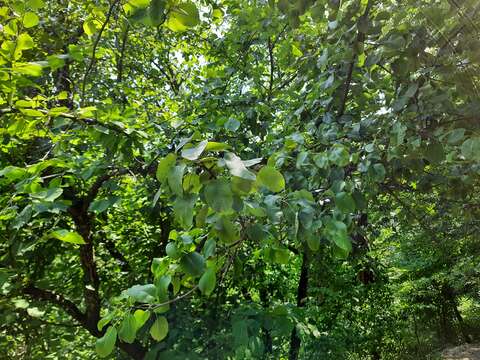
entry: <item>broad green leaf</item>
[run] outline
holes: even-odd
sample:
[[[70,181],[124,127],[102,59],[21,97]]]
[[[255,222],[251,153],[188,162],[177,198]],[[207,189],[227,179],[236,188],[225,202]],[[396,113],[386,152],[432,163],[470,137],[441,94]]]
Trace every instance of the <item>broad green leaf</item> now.
[[[172,242],[171,242],[166,245],[166,255],[173,259],[178,259],[181,255],[181,253],[177,248],[176,244]]]
[[[135,319],[135,324],[137,331],[147,322],[150,316],[150,312],[139,309],[136,309],[133,315]]]
[[[136,301],[144,303],[151,303],[155,302],[156,292],[157,290],[154,284],[149,284],[145,285],[135,285],[125,291],[126,295],[132,298]]]
[[[171,282],[171,276],[169,275],[163,275],[161,276],[155,280],[155,285],[157,289],[157,293],[159,298],[161,302],[166,301],[168,298],[168,288]]]
[[[233,195],[229,184],[226,180],[222,179],[218,179],[212,180],[204,186],[204,193],[205,199],[208,205],[214,210],[218,212],[224,212],[228,211],[232,209],[233,201]]]
[[[204,255],[205,259],[206,257],[207,259],[215,254],[216,246],[216,241],[213,239],[208,239],[205,243],[203,248],[202,251]]]
[[[27,6],[35,10],[43,8],[45,5],[44,1],[42,0],[28,0],[27,2]]]
[[[31,12],[28,12],[23,15],[23,24],[25,28],[30,28],[36,26],[39,22],[39,18],[35,13]]]
[[[346,166],[349,162],[349,154],[345,147],[343,145],[335,144],[331,149],[328,156],[330,162],[340,167]]]
[[[204,270],[205,266],[205,262],[204,257],[200,254],[196,252],[192,252],[184,255],[180,261],[180,264],[184,272],[191,276],[196,277],[202,274]]]
[[[164,20],[165,14],[166,0],[152,0],[150,4],[149,11],[150,18],[153,26],[157,26],[161,24]]]
[[[170,153],[159,161],[156,172],[156,177],[158,181],[162,182],[166,180],[168,175],[175,164],[176,163],[176,159],[177,157],[175,153]]]
[[[159,316],[155,321],[151,327],[150,330],[150,336],[157,341],[161,341],[167,336],[169,328],[167,319],[163,316]]]
[[[200,23],[199,13],[197,7],[193,2],[189,1],[185,1],[180,3],[173,7],[169,15],[169,21],[172,20],[174,21],[177,27],[171,28],[171,30],[176,31],[183,31],[179,24],[183,26],[183,29],[196,26]]]
[[[462,128],[458,128],[453,130],[449,133],[448,139],[448,143],[452,144],[456,144],[460,142],[460,141],[464,139],[465,131],[466,130]]]
[[[239,234],[239,230],[237,226],[228,218],[224,216],[222,216],[215,222],[214,227],[215,231],[219,238],[223,243],[230,244],[238,240],[240,235]]]
[[[335,197],[335,203],[338,209],[345,213],[351,213],[355,211],[355,202],[352,196],[349,194],[345,192],[339,192]]]
[[[114,317],[114,313],[109,313],[109,314],[98,321],[97,326],[98,330],[101,332],[105,325],[106,325],[111,322]]]
[[[342,249],[346,251],[350,252],[352,248],[351,242],[348,235],[346,226],[344,222],[334,220],[330,220],[326,225],[325,232],[326,237],[332,242]]]
[[[473,137],[469,139],[468,139],[462,143],[461,150],[462,155],[468,160],[479,161],[480,161],[480,137]]]
[[[274,250],[273,248],[274,254],[274,262],[278,264],[288,264],[288,263],[290,259],[290,253],[287,249],[283,248],[275,248]]]
[[[184,147],[183,148],[181,153],[183,157],[187,159],[192,161],[197,160],[205,149],[209,141],[205,140],[195,145],[197,146],[192,146],[188,148]]]
[[[119,339],[127,343],[132,343],[134,342],[137,330],[136,320],[134,316],[132,314],[128,314],[123,320],[121,324],[119,329],[118,334]]]
[[[251,192],[255,183],[254,181],[248,180],[234,176],[231,179],[231,181],[232,191],[237,194],[241,195],[245,195]]]
[[[198,284],[199,288],[202,293],[202,294],[207,295],[207,296],[211,294],[215,287],[216,279],[216,274],[214,269],[212,268],[208,268],[204,274],[201,277]]]
[[[59,197],[60,197],[63,192],[63,189],[58,187],[54,187],[56,188],[52,188],[45,190],[39,191],[41,192],[32,193],[31,196],[37,199],[42,199],[40,200],[48,202],[52,202],[55,200]]]
[[[318,251],[320,247],[320,237],[313,234],[311,235],[306,237],[308,247],[313,251]]]
[[[226,153],[224,159],[226,164],[230,171],[233,176],[247,180],[254,181],[256,180],[256,176],[246,168],[243,161],[235,154],[228,152],[230,153]]]
[[[240,122],[237,120],[233,118],[231,118],[227,120],[224,125],[225,129],[229,130],[230,131],[235,132],[240,126]]]
[[[386,171],[386,170],[383,164],[381,163],[376,163],[371,167],[371,171],[373,179],[378,182],[380,182],[384,180],[385,179]]]
[[[114,326],[110,326],[107,330],[103,337],[97,339],[95,347],[98,355],[103,358],[106,357],[113,351],[115,344],[117,336],[117,331],[115,327]]]
[[[186,166],[186,165],[182,163],[170,169],[167,179],[168,184],[173,193],[178,196],[182,196],[183,194],[183,177]]]
[[[291,44],[291,47],[292,55],[296,57],[300,57],[304,54],[303,53],[295,44]]]
[[[433,164],[437,164],[441,162],[444,158],[445,156],[443,146],[438,142],[434,141],[427,145],[427,146],[424,152],[424,156],[429,162]]]
[[[189,28],[188,27],[184,25],[174,16],[169,16],[165,24],[169,29],[175,32],[183,32],[187,30]]]
[[[92,19],[87,19],[83,24],[83,29],[86,35],[90,36],[94,34],[100,29],[102,24],[99,23],[99,21]]]
[[[193,209],[198,195],[191,194],[187,194],[181,197],[177,197],[174,202],[173,207],[175,218],[180,224],[183,228],[188,229],[192,226],[193,220]]]
[[[268,189],[273,192],[279,192],[285,189],[285,181],[283,175],[277,170],[272,166],[264,166],[257,175],[257,181],[260,185],[264,186]]]
[[[16,50],[25,50],[30,49],[34,47],[34,42],[32,38],[29,34],[25,33],[23,33],[19,35],[17,39]]]
[[[42,75],[42,66],[39,64],[32,62],[28,63],[16,63],[13,67],[13,71],[16,73],[37,77]]]
[[[193,193],[197,194],[201,188],[202,186],[200,179],[200,178],[197,174],[193,173],[187,173],[184,178],[183,181],[183,190],[186,192]]]
[[[85,244],[85,241],[81,235],[74,231],[70,231],[65,229],[59,229],[50,233],[49,237],[53,238],[66,242],[70,243],[79,244]]]
[[[103,199],[99,199],[92,202],[89,206],[88,210],[92,212],[98,213],[102,213],[110,207],[115,204],[119,201],[119,197],[113,196],[111,196],[111,197]]]
[[[208,142],[206,147],[204,151],[222,151],[226,150],[230,148],[230,146],[224,143],[216,142]]]

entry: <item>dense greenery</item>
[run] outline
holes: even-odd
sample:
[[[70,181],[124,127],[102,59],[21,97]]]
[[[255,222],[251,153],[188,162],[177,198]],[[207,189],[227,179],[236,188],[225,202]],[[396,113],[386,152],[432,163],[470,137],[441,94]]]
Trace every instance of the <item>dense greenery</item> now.
[[[278,0],[260,1],[232,0],[6,0],[0,8],[0,294],[0,359],[329,359],[431,359],[444,345],[474,341],[480,334],[480,116],[480,3],[475,0]]]

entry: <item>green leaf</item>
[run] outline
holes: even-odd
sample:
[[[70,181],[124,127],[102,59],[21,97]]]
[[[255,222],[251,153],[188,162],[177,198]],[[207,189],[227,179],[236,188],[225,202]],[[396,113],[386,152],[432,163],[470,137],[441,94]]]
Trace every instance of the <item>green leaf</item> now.
[[[182,152],[182,157],[192,161],[197,160],[205,149],[209,141],[205,140],[195,145],[197,146],[192,146],[188,148],[183,147]]]
[[[175,165],[177,157],[175,153],[171,153],[159,161],[156,172],[156,178],[157,178],[159,182],[164,182],[167,177],[174,165]]]
[[[230,131],[235,132],[240,126],[240,122],[237,120],[233,118],[229,118],[225,123],[224,125],[225,129],[229,130]]]
[[[183,271],[189,275],[195,277],[200,275],[203,273],[205,265],[205,261],[203,256],[197,252],[193,252],[184,255],[180,261],[180,265]]]
[[[352,196],[349,194],[345,192],[341,192],[336,195],[335,200],[336,205],[338,209],[345,213],[351,213],[355,211],[355,202]]]
[[[208,239],[205,243],[203,248],[202,251],[204,255],[205,258],[208,258],[214,255],[215,254],[216,246],[216,241],[213,239]]]
[[[27,2],[27,6],[35,10],[39,9],[44,7],[45,5],[43,0],[28,0]]]
[[[228,211],[232,209],[233,201],[233,195],[229,184],[226,180],[222,179],[211,180],[204,188],[204,193],[205,199],[208,205],[214,210],[218,212],[224,212]]]
[[[222,151],[226,150],[230,148],[230,146],[224,143],[216,142],[208,142],[206,148],[205,146],[205,151]]]
[[[179,4],[172,8],[171,12],[170,12],[167,26],[174,31],[183,31],[187,28],[196,26],[200,23],[200,19],[198,10],[194,3],[190,1],[186,1]]]
[[[59,197],[60,197],[63,192],[63,189],[58,187],[54,187],[56,188],[52,188],[31,194],[31,196],[37,199],[42,199],[40,200],[48,202],[52,202],[55,200]]]
[[[468,139],[462,143],[461,150],[462,155],[468,160],[476,161],[480,161],[480,137],[473,137],[469,139]]]
[[[14,68],[13,66],[13,71],[17,73],[36,77],[41,76],[42,72],[42,66],[39,64],[32,62],[28,63],[15,63]]]
[[[277,170],[272,166],[264,166],[257,175],[257,181],[260,185],[264,186],[268,189],[273,192],[279,192],[285,189],[285,181],[283,175]]]
[[[197,197],[197,195],[192,194],[188,194],[181,197],[177,197],[174,202],[173,207],[175,218],[180,224],[183,228],[188,229],[192,226],[193,220],[193,210]]]
[[[245,195],[249,193],[250,193],[253,188],[254,184],[254,181],[248,180],[234,176],[233,176],[231,180],[232,191],[237,194],[241,195]]]
[[[91,19],[87,19],[83,24],[83,29],[86,35],[91,36],[97,32],[100,29],[101,25],[97,20]]]
[[[59,229],[50,233],[50,237],[53,238],[66,242],[70,243],[79,244],[85,244],[85,241],[81,235],[74,231],[70,231],[65,229]]]
[[[157,26],[161,24],[164,20],[165,13],[166,1],[164,0],[152,0],[150,4],[149,11],[150,18],[153,26]]]
[[[386,171],[384,165],[381,163],[375,163],[371,168],[372,176],[375,181],[380,182],[384,180],[385,179]]]
[[[156,298],[156,292],[157,290],[154,284],[147,284],[145,285],[135,285],[125,291],[126,295],[132,298],[136,301],[144,303],[151,303],[155,302]]]
[[[179,258],[181,254],[178,250],[176,244],[172,242],[171,242],[167,244],[166,249],[166,255],[173,259],[177,259]]]
[[[118,202],[120,198],[115,196],[113,196],[103,199],[99,199],[94,201],[89,205],[88,210],[90,211],[98,214],[103,212],[113,205]]]
[[[240,235],[239,234],[239,230],[237,226],[228,218],[222,215],[214,224],[214,228],[216,233],[219,238],[223,243],[230,244],[238,240]]]
[[[128,314],[124,319],[121,324],[118,334],[119,339],[127,343],[132,343],[134,342],[137,330],[136,320],[134,316],[132,314]]]
[[[38,25],[39,21],[39,17],[34,13],[32,12],[28,12],[24,14],[23,19],[23,24],[25,28],[30,28],[35,26]]]
[[[200,178],[197,174],[193,173],[187,173],[184,178],[183,181],[183,190],[186,192],[194,193],[198,193],[202,186],[200,179]]]
[[[114,317],[114,313],[109,313],[109,314],[98,321],[97,326],[98,330],[101,331],[102,331],[103,327],[106,325],[111,322],[111,321]]]
[[[292,44],[291,43],[291,47],[292,55],[294,55],[296,57],[300,57],[304,54],[303,53],[296,45]]]
[[[344,146],[339,144],[335,144],[330,151],[328,156],[330,162],[340,167],[346,166],[349,162],[349,154],[345,147]]]
[[[167,336],[169,328],[167,319],[163,316],[159,316],[155,321],[151,327],[150,330],[150,336],[157,341],[161,341]]]
[[[212,268],[208,268],[204,274],[201,277],[199,281],[198,286],[203,295],[207,295],[207,296],[211,294],[215,287],[216,279],[216,274],[214,269]]]
[[[253,181],[257,180],[255,174],[249,171],[244,164],[244,163],[238,156],[234,154],[229,152],[230,153],[226,153],[224,159],[226,164],[230,171],[233,176],[247,180]]]
[[[320,247],[320,238],[317,236],[313,234],[311,236],[307,236],[306,238],[308,247],[313,251],[318,251]]]
[[[344,222],[334,220],[330,220],[326,225],[325,234],[327,238],[334,243],[340,248],[348,252],[350,252],[352,248],[351,242],[348,235],[346,226]]]
[[[34,47],[34,43],[33,40],[30,35],[26,33],[23,33],[18,36],[17,41],[16,49],[19,50],[25,50],[30,49]]]
[[[183,194],[183,181],[182,181],[186,165],[182,163],[174,167],[170,171],[167,178],[168,184],[173,193],[178,196],[182,196]]]
[[[283,248],[276,248],[271,250],[275,251],[274,252],[274,262],[278,264],[288,264],[288,263],[290,259],[290,253],[287,249]]]
[[[135,319],[135,324],[137,331],[147,322],[150,316],[150,312],[139,309],[137,309],[134,313],[133,315]]]
[[[110,326],[107,330],[103,337],[97,339],[95,347],[96,349],[97,354],[101,357],[106,357],[113,351],[115,344],[117,336],[117,331],[115,327],[114,326]]]
[[[429,162],[433,164],[437,164],[441,162],[444,158],[445,156],[442,144],[438,143],[440,142],[433,141],[429,144],[428,144],[424,152],[425,157]]]
[[[456,144],[460,142],[460,141],[464,139],[465,131],[466,130],[462,128],[459,128],[452,130],[449,134],[447,142],[451,144]]]

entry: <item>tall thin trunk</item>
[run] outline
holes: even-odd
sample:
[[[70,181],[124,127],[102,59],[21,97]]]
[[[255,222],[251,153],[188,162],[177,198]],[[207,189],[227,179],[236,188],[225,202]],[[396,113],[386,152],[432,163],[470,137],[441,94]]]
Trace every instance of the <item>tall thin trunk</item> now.
[[[306,302],[308,287],[308,277],[309,259],[307,254],[307,250],[304,250],[303,256],[300,276],[297,291],[297,307],[304,307]],[[289,360],[297,360],[298,358],[301,342],[299,335],[296,328],[293,328],[291,335],[289,356]]]
[[[471,338],[466,329],[465,326],[463,319],[458,309],[456,301],[453,297],[451,303],[454,314],[459,324],[459,328],[465,342],[470,343],[472,342]]]

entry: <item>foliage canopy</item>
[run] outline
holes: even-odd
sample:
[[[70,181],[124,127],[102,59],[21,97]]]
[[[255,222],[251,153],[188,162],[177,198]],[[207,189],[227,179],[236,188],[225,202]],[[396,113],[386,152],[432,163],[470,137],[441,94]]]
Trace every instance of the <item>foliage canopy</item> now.
[[[480,254],[479,228],[480,121],[479,74],[480,54],[479,1],[415,0],[278,0],[260,1],[230,0],[90,0],[84,1],[6,0],[0,8],[0,239],[0,345],[7,359],[320,359],[424,359],[444,342],[470,341],[479,334]]]

